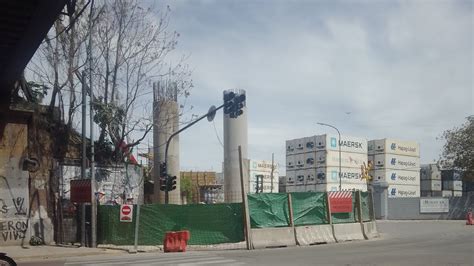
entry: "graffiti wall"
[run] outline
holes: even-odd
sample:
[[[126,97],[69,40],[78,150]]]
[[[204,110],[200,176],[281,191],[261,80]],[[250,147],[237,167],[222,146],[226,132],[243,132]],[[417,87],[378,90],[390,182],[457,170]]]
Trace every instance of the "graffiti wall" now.
[[[27,156],[27,125],[23,124],[18,124],[10,123],[5,125],[0,141],[0,246],[5,245],[16,245],[29,242],[28,218],[29,198],[28,181],[29,175],[27,171],[22,171],[22,160]]]
[[[103,205],[112,205],[126,203],[133,203],[131,204],[143,203],[143,174],[141,166],[131,165],[116,167],[96,167],[95,176],[97,183],[96,185],[97,191],[96,195],[100,204]],[[81,166],[76,166],[62,165],[60,171],[60,188],[62,199],[70,199],[70,181],[76,179],[81,179]],[[87,169],[86,174],[87,178],[90,178],[90,170]]]

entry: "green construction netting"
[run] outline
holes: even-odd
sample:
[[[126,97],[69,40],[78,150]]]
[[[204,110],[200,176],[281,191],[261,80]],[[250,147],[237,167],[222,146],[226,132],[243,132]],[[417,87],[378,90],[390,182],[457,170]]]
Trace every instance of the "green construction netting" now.
[[[351,223],[358,222],[357,215],[356,195],[356,192],[353,192],[352,195],[352,212],[348,213],[333,213],[332,216],[332,221],[334,224],[343,223]]]
[[[304,225],[328,224],[327,216],[327,212],[326,193],[320,192],[300,192],[298,193],[291,193],[292,204],[293,212],[293,217],[295,226]]]
[[[365,221],[369,221],[371,220],[370,213],[370,202],[369,193],[367,192],[361,192],[361,213],[362,219],[365,223]]]
[[[249,211],[251,224],[251,228],[285,227],[289,225],[289,219],[288,196],[286,193],[261,193],[259,194],[249,194],[248,199]]]
[[[188,245],[203,245],[225,243],[239,242],[244,240],[242,203],[229,204],[191,205],[164,205],[158,204],[142,205],[140,208],[140,217],[139,236],[138,243],[141,245],[155,245],[162,244],[164,236],[167,231],[189,230],[191,235]],[[119,222],[119,206],[99,206],[98,211],[98,242],[103,244],[130,245],[134,243],[134,238],[136,215],[136,205],[134,208],[134,213],[133,222],[129,223]]]

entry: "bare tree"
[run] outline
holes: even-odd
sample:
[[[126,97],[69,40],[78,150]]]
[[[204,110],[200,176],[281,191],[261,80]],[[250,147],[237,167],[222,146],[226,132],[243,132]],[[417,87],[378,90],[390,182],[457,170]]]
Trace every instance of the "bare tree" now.
[[[116,0],[118,1],[102,1],[93,8],[93,19],[89,19],[88,11],[82,12],[89,2],[78,1],[74,17],[62,16],[56,23],[41,48],[41,52],[33,62],[31,68],[35,82],[44,84],[52,89],[49,106],[60,106],[66,122],[71,126],[78,104],[76,91],[82,81],[74,73],[82,73],[89,65],[86,49],[91,49],[92,57],[92,65],[94,122],[99,126],[98,157],[114,154],[116,160],[123,160],[123,150],[130,150],[144,140],[153,127],[152,113],[150,109],[152,98],[152,81],[164,79],[178,83],[178,96],[187,97],[192,86],[189,68],[184,64],[185,58],[181,58],[173,65],[167,63],[169,55],[176,47],[179,34],[175,31],[169,30],[170,12],[169,6],[159,12],[153,7],[143,7],[136,1]],[[93,46],[89,48],[86,43],[90,23],[92,23]],[[67,104],[63,103],[67,95]],[[63,108],[67,105],[67,111]]]

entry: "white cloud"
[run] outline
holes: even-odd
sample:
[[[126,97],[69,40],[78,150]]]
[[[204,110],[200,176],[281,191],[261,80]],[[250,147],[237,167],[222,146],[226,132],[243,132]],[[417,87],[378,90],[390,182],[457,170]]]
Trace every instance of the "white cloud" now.
[[[374,138],[392,137],[420,141],[423,162],[428,162],[438,157],[442,143],[436,140],[443,130],[462,123],[465,117],[473,113],[473,17],[472,2],[432,1],[384,2],[375,4],[371,1],[344,3],[301,1],[238,1],[179,1],[173,8],[172,26],[181,33],[180,50],[191,55],[189,62],[194,69],[195,88],[189,101],[197,108],[193,111],[204,113],[211,104],[217,104],[221,101],[223,89],[242,88],[248,91],[249,121],[249,156],[255,159],[269,159],[274,151],[278,163],[285,164],[284,140],[327,132],[327,128],[316,126],[315,121],[324,121],[338,126],[344,134]],[[185,167],[220,170],[223,151],[217,139],[212,125],[203,122],[181,137],[181,164]],[[218,115],[215,122],[218,133],[222,136],[222,116]]]

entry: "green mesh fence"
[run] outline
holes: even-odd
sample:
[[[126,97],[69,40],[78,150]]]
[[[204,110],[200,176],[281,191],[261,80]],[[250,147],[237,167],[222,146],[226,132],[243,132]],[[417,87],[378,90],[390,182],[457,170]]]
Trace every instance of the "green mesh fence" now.
[[[187,205],[161,205],[156,204],[142,205],[140,209],[139,245],[155,245],[162,244],[164,236],[167,231],[189,230],[191,235],[188,245],[202,245],[239,242],[244,240],[243,225],[243,211],[240,203],[234,204]],[[119,221],[119,206],[99,206],[98,211],[98,242],[102,244],[130,245],[134,243],[134,234],[136,217],[136,205],[134,209],[133,223],[124,223]]]
[[[352,212],[348,213],[333,213],[332,216],[332,220],[333,224],[344,223],[351,223],[358,222],[357,217],[357,211],[356,198],[356,194],[354,191],[352,194]]]
[[[367,192],[361,192],[361,213],[362,219],[364,222],[369,221],[371,221],[370,212],[370,204],[369,193]]]
[[[328,224],[327,215],[327,206],[326,193],[320,192],[301,192],[299,193],[291,193],[293,213],[294,222],[295,226],[304,225]]]
[[[259,228],[280,227],[284,227],[289,225],[289,220],[288,197],[286,193],[261,193],[259,194],[249,194],[248,199],[249,211],[251,224],[251,228]]]

